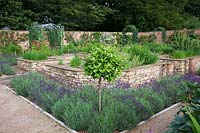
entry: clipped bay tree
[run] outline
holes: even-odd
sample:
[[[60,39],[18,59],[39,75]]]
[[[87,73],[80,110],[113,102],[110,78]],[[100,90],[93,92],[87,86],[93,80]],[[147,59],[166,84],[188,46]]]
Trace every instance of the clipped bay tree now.
[[[110,82],[115,80],[120,74],[123,68],[122,61],[118,54],[110,47],[106,47],[101,45],[101,46],[94,49],[93,50],[91,54],[86,60],[85,64],[84,65],[84,71],[86,75],[90,76],[94,79],[98,79],[98,91],[99,95],[98,99],[99,105],[99,112],[100,112],[102,107],[101,102],[101,96],[102,90],[101,85],[102,79],[107,81]]]

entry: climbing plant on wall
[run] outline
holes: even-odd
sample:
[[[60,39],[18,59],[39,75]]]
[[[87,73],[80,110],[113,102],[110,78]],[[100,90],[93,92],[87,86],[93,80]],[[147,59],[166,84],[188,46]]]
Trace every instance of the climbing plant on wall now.
[[[128,38],[127,32],[132,32],[132,38],[131,39],[132,43],[137,43],[138,41],[138,32],[137,28],[133,25],[127,25],[123,30],[122,32],[123,36],[123,44],[131,43],[129,42],[130,40]]]
[[[161,31],[162,33],[162,41],[165,42],[166,40],[166,29],[163,27],[159,27],[154,30],[156,31]]]
[[[29,28],[29,36],[30,42],[33,42],[33,40],[38,40],[36,41],[42,42],[46,40],[45,36],[46,37],[47,36],[48,41],[51,48],[55,48],[60,47],[62,52],[63,38],[64,40],[64,26],[60,25],[56,25],[51,23],[47,24],[44,24],[40,25],[36,23],[34,23],[34,25]]]

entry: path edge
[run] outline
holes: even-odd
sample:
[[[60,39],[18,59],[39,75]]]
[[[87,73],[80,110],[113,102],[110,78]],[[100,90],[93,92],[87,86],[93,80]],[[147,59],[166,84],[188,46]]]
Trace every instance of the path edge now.
[[[58,124],[67,129],[71,132],[74,133],[78,133],[78,132],[72,129],[67,126],[61,121],[57,119],[52,115],[49,113],[45,111],[37,105],[26,98],[20,95],[16,95],[18,94],[13,90],[7,86],[3,85],[1,86],[5,87],[8,91],[12,92],[12,93],[20,98],[30,104],[37,109],[43,114],[48,117],[54,121]],[[156,117],[160,115],[161,115],[169,110],[171,110],[171,109],[182,105],[182,103],[180,102],[175,104],[174,104],[155,114],[148,119],[144,121],[142,121],[138,124],[137,125],[135,128],[136,128]],[[121,132],[119,133],[126,133],[130,130],[125,130]],[[133,128],[134,129],[129,129],[131,130],[135,129]]]
[[[177,103],[176,103],[166,108],[155,114],[148,119],[140,122],[140,123],[137,124],[137,126],[131,129],[130,130],[133,130],[138,127],[148,122],[154,118],[156,118],[156,117],[161,115],[172,109],[177,107],[182,106],[183,103],[179,102]],[[127,133],[129,130],[124,130],[126,131],[119,132],[122,133]]]
[[[45,111],[37,105],[26,98],[20,95],[16,95],[18,94],[13,90],[7,86],[3,85],[0,85],[4,87],[9,91],[15,95],[28,103],[38,110],[43,114],[54,121],[55,122],[63,127],[67,129],[72,133],[78,133],[78,132],[72,129],[67,126],[61,121],[57,119],[52,115],[49,113]]]

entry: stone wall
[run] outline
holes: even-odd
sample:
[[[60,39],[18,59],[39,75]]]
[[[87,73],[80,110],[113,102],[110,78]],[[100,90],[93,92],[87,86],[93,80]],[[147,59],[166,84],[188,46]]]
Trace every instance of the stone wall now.
[[[121,76],[116,80],[129,85],[133,87],[135,87],[144,83],[146,83],[151,82],[151,81],[163,76],[175,74],[184,74],[190,72],[195,72],[200,66],[200,58],[198,55],[197,57],[182,59],[172,59],[166,58],[160,59],[159,63],[149,65],[139,66],[122,72]],[[59,81],[67,85],[67,84],[76,87],[84,84],[97,85],[99,81],[95,80],[88,76],[85,76],[83,70],[80,68],[72,68],[68,66],[70,65],[58,65],[59,60],[63,60],[64,64],[69,64],[69,62],[74,56],[74,54],[67,54],[65,55],[56,57],[52,57],[47,60],[41,61],[33,61],[22,59],[17,59],[17,63],[19,68],[24,70],[27,71],[37,71],[47,76],[52,77],[58,81]],[[109,87],[114,85],[112,84],[114,83],[110,83],[103,81],[103,86]],[[83,53],[81,53],[77,54],[81,57],[88,56]]]
[[[9,31],[5,30],[0,30],[0,46],[3,45],[7,45],[11,43],[12,43],[16,44],[20,46],[24,49],[27,49],[29,46],[28,36],[28,32],[26,31],[21,31],[7,30]]]
[[[22,48],[27,49],[29,46],[28,35],[28,31],[6,31],[0,30],[0,46],[2,45],[6,45],[10,43],[14,43],[21,46]],[[75,40],[86,39],[87,41],[88,37],[90,39],[95,39],[95,35],[96,37],[99,36],[101,34],[105,33],[106,34],[112,34],[116,40],[117,41],[120,37],[122,35],[121,32],[91,32],[73,31],[66,31],[65,34],[64,43],[68,43],[70,41]],[[139,32],[138,34],[139,38],[143,36],[143,37],[145,36],[147,37],[153,34],[157,37],[156,38],[155,42],[162,42],[162,33],[158,31],[159,32]],[[168,38],[176,31],[166,31],[166,37]],[[198,30],[194,30],[195,33],[200,35],[200,29],[196,29]],[[185,29],[183,30],[178,30],[181,32],[187,31]]]
[[[194,58],[195,62],[195,68],[197,71],[200,67],[200,57],[199,56]]]
[[[140,85],[144,83],[148,83],[152,81],[153,80],[160,78],[161,76],[165,76],[167,74],[167,70],[165,64],[161,63],[156,63],[158,64],[154,64],[148,65],[140,66],[124,71],[120,77],[119,76],[119,80],[125,82],[125,83],[129,83],[132,87]]]
[[[174,59],[166,58],[162,58],[161,57],[160,62],[168,64],[173,64],[173,71],[174,73],[183,74],[189,72],[189,59]]]
[[[53,77],[55,79],[67,85],[70,84],[70,85],[75,87],[78,86],[85,84],[90,85],[96,85],[98,84],[98,80],[91,79],[93,78],[89,76],[85,76],[84,72],[82,69],[78,68],[72,68],[68,67],[49,64],[48,64],[38,69],[37,70],[37,71],[49,77]],[[150,82],[162,76],[166,75],[166,71],[164,65],[162,64],[152,64],[154,65],[150,65],[139,67],[137,67],[133,69],[122,72],[121,76],[116,80],[129,85],[132,87],[135,87],[141,84]],[[104,87],[108,87],[113,86],[113,83],[109,83],[105,81],[102,81],[102,86]]]
[[[173,73],[183,74],[188,73],[191,71],[194,72],[200,68],[200,56],[195,56],[197,57],[193,57],[182,59],[178,59],[162,58],[160,59],[159,62],[167,64],[172,64],[173,66]],[[191,69],[193,70],[190,70]]]
[[[33,61],[22,59],[17,59],[17,63],[19,68],[24,70],[27,71],[37,71],[47,76],[52,77],[57,80],[60,81],[65,84],[69,84],[72,86],[79,86],[83,84],[97,85],[99,81],[95,80],[88,76],[85,76],[83,70],[79,68],[73,68],[69,67],[69,65],[57,65],[60,59],[62,59],[63,60],[65,64],[68,64],[70,59],[74,57],[75,56],[71,54],[67,54],[61,57],[54,57],[50,59],[43,61]],[[150,82],[162,76],[168,75],[169,71],[166,63],[157,63],[155,64],[147,65],[143,66],[139,66],[129,70],[123,71],[121,75],[116,81],[121,81],[119,82],[125,83],[133,87],[137,86],[141,84]],[[103,86],[110,87],[108,86],[113,86],[113,83],[110,83],[103,81]],[[83,57],[85,55],[78,55]]]

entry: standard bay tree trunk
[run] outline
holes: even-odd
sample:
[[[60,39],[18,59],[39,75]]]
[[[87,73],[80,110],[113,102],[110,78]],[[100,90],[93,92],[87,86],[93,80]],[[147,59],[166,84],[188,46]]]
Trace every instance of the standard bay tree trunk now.
[[[98,99],[99,109],[99,113],[100,112],[102,108],[102,99],[101,101],[102,95],[101,82],[101,77],[99,78],[98,91],[98,96],[99,94]]]

